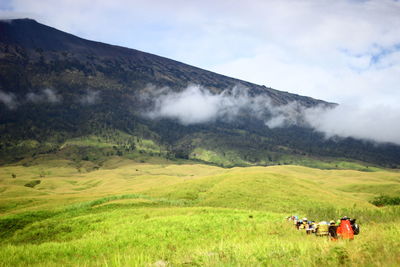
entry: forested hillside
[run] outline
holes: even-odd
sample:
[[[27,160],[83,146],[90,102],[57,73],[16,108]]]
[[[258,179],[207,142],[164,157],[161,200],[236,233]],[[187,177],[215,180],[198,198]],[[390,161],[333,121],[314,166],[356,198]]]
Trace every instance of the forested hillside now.
[[[332,168],[340,168],[337,163],[344,159],[389,167],[397,167],[400,163],[400,147],[392,144],[377,145],[373,143],[349,138],[327,139],[321,134],[306,125],[296,124],[279,127],[269,127],[261,116],[252,116],[252,110],[245,110],[229,119],[222,117],[202,123],[184,123],[172,118],[148,116],[148,111],[165,91],[174,93],[181,92],[193,84],[202,88],[212,95],[233,95],[235,88],[241,88],[247,97],[254,99],[268,99],[271,107],[280,107],[294,103],[300,107],[324,106],[328,108],[334,104],[253,84],[207,71],[165,58],[135,50],[86,40],[57,30],[29,19],[0,21],[0,162],[4,163],[22,160],[34,162],[36,158],[50,155],[61,158],[74,159],[78,166],[86,161],[101,165],[105,158],[116,155],[144,161],[156,158],[166,158],[170,160],[187,159],[211,163],[223,166],[256,165],[299,164]],[[273,116],[273,112],[264,112],[265,117]]]

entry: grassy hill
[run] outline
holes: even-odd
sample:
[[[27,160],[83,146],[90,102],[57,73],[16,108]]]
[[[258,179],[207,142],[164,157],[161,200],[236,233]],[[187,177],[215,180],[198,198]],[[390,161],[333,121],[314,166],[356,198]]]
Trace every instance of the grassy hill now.
[[[54,159],[48,159],[29,166],[9,165],[0,168],[0,266],[36,265],[47,266],[59,265],[114,266],[236,266],[329,265],[345,264],[363,266],[397,266],[400,262],[400,209],[396,207],[375,207],[367,201],[382,193],[398,196],[400,192],[400,172],[380,169],[371,171],[341,170],[323,170],[297,166],[239,167],[229,169],[199,164],[174,164],[160,159],[151,163],[143,163],[114,156],[103,163],[101,168],[91,171],[77,169],[73,161]],[[352,242],[333,242],[297,231],[284,218],[292,213],[318,220],[332,220],[344,215],[357,218],[361,226],[361,234]]]

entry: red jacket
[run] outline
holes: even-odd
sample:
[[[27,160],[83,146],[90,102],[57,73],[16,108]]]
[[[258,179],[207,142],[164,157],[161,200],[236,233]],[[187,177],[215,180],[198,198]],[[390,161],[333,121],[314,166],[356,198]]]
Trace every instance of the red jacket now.
[[[337,229],[337,234],[341,236],[344,239],[354,239],[354,233],[353,231],[349,220],[341,220],[341,222],[338,228]]]

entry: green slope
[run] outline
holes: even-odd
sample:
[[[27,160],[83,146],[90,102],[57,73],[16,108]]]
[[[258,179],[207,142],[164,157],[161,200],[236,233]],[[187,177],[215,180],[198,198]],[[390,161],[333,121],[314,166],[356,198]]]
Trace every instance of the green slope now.
[[[0,167],[0,259],[0,266],[106,265],[111,266],[277,266],[335,265],[346,264],[357,266],[397,266],[400,262],[400,225],[399,206],[378,208],[367,202],[374,197],[400,185],[400,173],[396,171],[363,172],[351,170],[324,170],[295,166],[252,167],[226,169],[207,165],[193,164],[142,163],[114,156],[98,170],[87,172],[77,170],[70,161],[53,160],[30,166],[12,165]],[[283,218],[294,213],[318,220],[336,219],[344,215],[357,218],[361,228],[361,234],[352,242],[333,242],[297,231]],[[42,181],[32,188],[23,185],[34,180]]]

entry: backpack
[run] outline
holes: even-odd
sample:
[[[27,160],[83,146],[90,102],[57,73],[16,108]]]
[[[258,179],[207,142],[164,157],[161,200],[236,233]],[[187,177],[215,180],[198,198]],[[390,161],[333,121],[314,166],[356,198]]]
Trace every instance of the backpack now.
[[[352,230],[353,228],[354,235],[358,235],[360,231],[360,229],[358,225],[358,223],[357,225],[356,223],[352,225]]]

